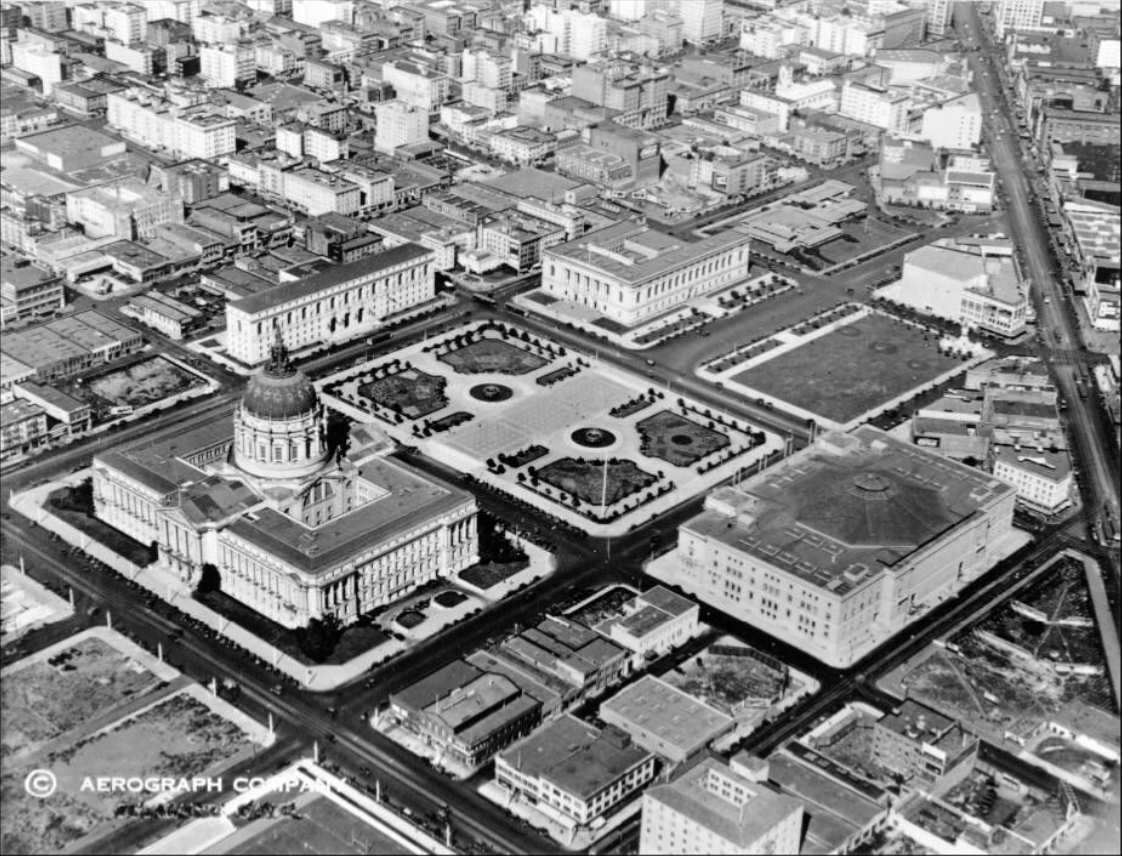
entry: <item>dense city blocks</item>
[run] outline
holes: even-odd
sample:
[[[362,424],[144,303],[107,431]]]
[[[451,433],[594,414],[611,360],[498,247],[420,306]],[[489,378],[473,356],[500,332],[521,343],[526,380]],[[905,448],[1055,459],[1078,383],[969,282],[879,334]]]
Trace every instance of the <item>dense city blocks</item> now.
[[[0,852],[39,854],[895,854],[1117,853],[1122,847],[1120,424],[1121,0],[0,0]]]

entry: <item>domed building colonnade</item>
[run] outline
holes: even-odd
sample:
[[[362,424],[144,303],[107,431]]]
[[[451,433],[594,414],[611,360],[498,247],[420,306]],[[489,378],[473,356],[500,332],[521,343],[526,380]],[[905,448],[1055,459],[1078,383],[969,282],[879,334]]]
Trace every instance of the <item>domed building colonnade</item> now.
[[[96,517],[142,543],[157,545],[160,563],[176,570],[186,589],[198,585],[208,564],[217,570],[220,590],[284,626],[294,628],[331,613],[348,623],[431,580],[459,572],[478,561],[477,506],[473,495],[425,475],[391,456],[393,444],[375,425],[352,425],[346,450],[328,447],[324,408],[311,381],[291,363],[278,329],[268,362],[251,380],[229,419],[209,416],[94,456],[93,492]]]

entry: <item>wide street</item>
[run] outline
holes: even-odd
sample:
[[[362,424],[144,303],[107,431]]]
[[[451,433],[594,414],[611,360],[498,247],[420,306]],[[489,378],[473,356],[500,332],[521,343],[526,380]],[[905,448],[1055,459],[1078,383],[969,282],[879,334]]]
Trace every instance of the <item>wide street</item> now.
[[[1088,373],[1093,360],[1080,346],[1079,324],[1075,314],[1080,311],[1054,273],[1046,229],[1032,203],[1015,126],[1004,102],[1002,70],[995,58],[1001,54],[988,43],[975,3],[957,3],[954,21],[962,36],[986,47],[982,53],[969,54],[976,90],[982,101],[987,141],[1006,194],[1010,229],[1027,268],[1040,329],[1046,333],[1039,353],[1052,366],[1060,394],[1068,403],[1068,432],[1081,469],[1084,500],[1092,518],[1107,507],[1117,523],[1119,506],[1117,453],[1111,435],[1104,429],[1095,395],[1081,397],[1075,381]]]

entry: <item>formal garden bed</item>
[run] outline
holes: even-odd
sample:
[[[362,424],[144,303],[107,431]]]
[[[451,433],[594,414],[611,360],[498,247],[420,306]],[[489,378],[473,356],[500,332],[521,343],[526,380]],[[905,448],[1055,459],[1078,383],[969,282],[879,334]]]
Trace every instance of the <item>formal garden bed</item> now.
[[[360,395],[383,407],[412,419],[419,419],[444,407],[449,403],[445,394],[446,380],[442,377],[428,374],[412,368],[406,369],[359,385],[358,390]]]
[[[641,452],[649,457],[661,459],[675,466],[689,466],[713,453],[730,445],[729,437],[725,434],[707,426],[665,410],[637,423],[637,428],[642,439]]]
[[[595,506],[603,505],[610,506],[623,499],[650,487],[658,481],[658,476],[640,469],[633,461],[612,458],[607,461],[568,457],[562,457],[535,471],[531,481],[537,479],[587,504]]]
[[[548,364],[548,360],[500,339],[482,338],[440,355],[438,359],[452,367],[455,372],[462,374],[475,374],[492,373],[512,375],[523,375],[537,370]]]

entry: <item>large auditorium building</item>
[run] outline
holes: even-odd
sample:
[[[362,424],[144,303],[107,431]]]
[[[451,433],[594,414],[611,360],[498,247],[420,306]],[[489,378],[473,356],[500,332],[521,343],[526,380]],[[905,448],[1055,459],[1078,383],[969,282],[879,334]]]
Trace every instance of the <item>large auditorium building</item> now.
[[[864,425],[850,433],[824,433],[815,444],[735,487],[720,488],[707,497],[703,511],[680,527],[677,549],[651,562],[647,573],[836,667],[848,667],[940,601],[952,595],[1024,544],[1024,535],[1012,525],[1015,489],[992,476],[946,459]]]
[[[283,626],[294,628],[331,613],[347,624],[372,609],[399,598],[425,582],[463,570],[477,561],[476,502],[470,494],[433,479],[387,456],[392,444],[370,426],[353,427],[344,450],[328,447],[323,407],[311,382],[292,365],[279,335],[266,366],[252,377],[233,415],[164,431],[95,456],[93,486],[96,516],[142,543],[158,545],[159,561],[177,570],[184,585],[196,585],[206,565],[217,571],[221,590]]]

